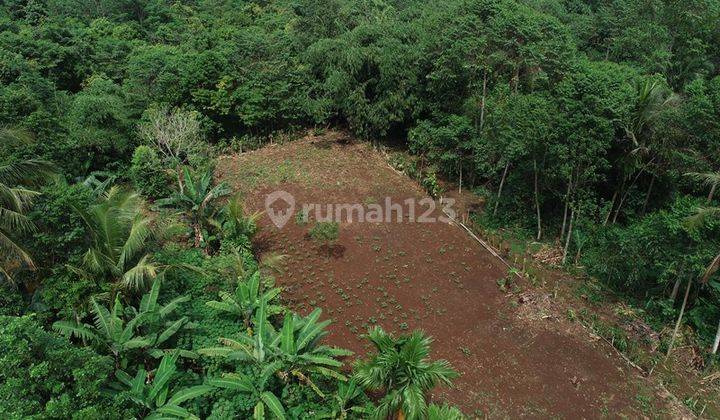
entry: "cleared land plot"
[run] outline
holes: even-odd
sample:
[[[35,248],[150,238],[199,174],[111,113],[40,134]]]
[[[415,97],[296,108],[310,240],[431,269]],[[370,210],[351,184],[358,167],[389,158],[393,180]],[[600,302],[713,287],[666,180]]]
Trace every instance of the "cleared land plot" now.
[[[571,334],[524,321],[497,283],[508,276],[505,267],[457,227],[443,223],[340,223],[338,242],[328,248],[307,236],[314,222],[300,223],[294,218],[279,230],[263,215],[257,244],[264,251],[285,254],[284,271],[276,279],[283,288],[287,304],[303,313],[316,306],[323,308],[325,315],[334,319],[328,341],[363,355],[369,348],[363,335],[372,324],[400,334],[418,328],[435,337],[432,357],[448,359],[461,374],[453,388],[437,389],[434,396],[449,399],[470,415],[593,418],[607,416],[670,415],[650,387],[605,343],[583,334]],[[331,133],[321,137],[309,137],[288,144],[271,146],[254,152],[220,158],[217,175],[245,194],[246,205],[253,210],[264,210],[265,195],[280,188],[293,194],[298,203],[382,203],[387,195],[396,202],[425,196],[417,185],[388,166],[383,156],[364,143],[354,143],[342,133]]]

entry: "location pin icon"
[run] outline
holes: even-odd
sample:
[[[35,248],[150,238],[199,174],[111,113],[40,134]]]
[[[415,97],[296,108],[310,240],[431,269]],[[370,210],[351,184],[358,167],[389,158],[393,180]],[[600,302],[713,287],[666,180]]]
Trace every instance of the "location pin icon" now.
[[[295,200],[293,195],[285,191],[279,190],[280,191],[275,191],[267,196],[265,202],[265,209],[271,220],[276,227],[280,229],[288,222],[294,213],[295,207]],[[280,200],[284,201],[286,205],[284,210],[276,210],[273,205]]]

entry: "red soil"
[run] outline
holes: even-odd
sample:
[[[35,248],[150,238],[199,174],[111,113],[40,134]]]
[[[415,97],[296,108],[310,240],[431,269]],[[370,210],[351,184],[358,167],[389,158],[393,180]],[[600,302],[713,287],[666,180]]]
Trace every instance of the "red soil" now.
[[[280,230],[270,223],[268,216],[262,216],[259,240],[266,250],[286,254],[284,273],[277,275],[277,283],[285,288],[284,297],[289,305],[304,313],[316,306],[324,309],[324,315],[334,319],[327,342],[355,351],[361,358],[369,349],[368,341],[360,336],[375,324],[396,333],[420,328],[433,337],[432,357],[448,359],[460,375],[452,388],[436,388],[432,398],[458,404],[467,415],[498,417],[516,416],[578,418],[626,415],[633,417],[644,415],[637,398],[647,385],[605,343],[590,339],[587,334],[570,334],[523,321],[513,306],[517,305],[499,289],[497,281],[508,276],[504,266],[457,226],[444,223],[342,223],[334,254],[307,235],[314,222],[299,226],[294,217]],[[396,202],[424,196],[416,184],[389,167],[382,156],[365,144],[339,145],[332,136],[319,140],[312,138],[220,160],[218,175],[244,192],[248,207],[263,211],[266,194],[279,189],[292,193],[298,203],[382,203],[387,195]]]

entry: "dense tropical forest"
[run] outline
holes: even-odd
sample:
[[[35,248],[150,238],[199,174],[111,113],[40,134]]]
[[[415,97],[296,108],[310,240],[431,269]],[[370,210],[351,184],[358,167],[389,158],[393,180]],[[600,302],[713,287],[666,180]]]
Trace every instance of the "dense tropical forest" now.
[[[376,327],[367,334],[374,354],[350,367],[342,361],[350,352],[321,343],[331,326],[318,308],[303,317],[282,306],[282,291],[272,281],[280,256],[258,257],[252,246],[257,222],[226,185],[212,178],[217,155],[256,149],[307,129],[337,126],[377,145],[399,145],[413,157],[396,164],[436,194],[440,180],[485,198],[484,212],[475,215],[478,225],[512,229],[517,235],[559,247],[564,265],[578,267],[643,311],[657,329],[679,322],[692,328],[712,364],[720,318],[720,190],[720,0],[444,0],[322,0],[108,0],[7,0],[0,7],[0,412],[6,418],[273,418],[461,418],[458,409],[424,398],[436,384],[449,383],[457,375],[447,362],[430,358],[431,339],[420,332],[395,337]]]

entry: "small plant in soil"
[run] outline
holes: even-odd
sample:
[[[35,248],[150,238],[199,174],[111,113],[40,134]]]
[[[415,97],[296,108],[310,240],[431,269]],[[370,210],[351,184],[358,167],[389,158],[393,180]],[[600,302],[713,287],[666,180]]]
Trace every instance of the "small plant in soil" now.
[[[296,213],[295,217],[295,221],[298,226],[305,226],[309,221],[309,217],[306,211],[300,211]]]
[[[317,222],[314,226],[309,232],[310,237],[327,245],[334,244],[337,240],[339,236],[339,224],[336,222]]]

